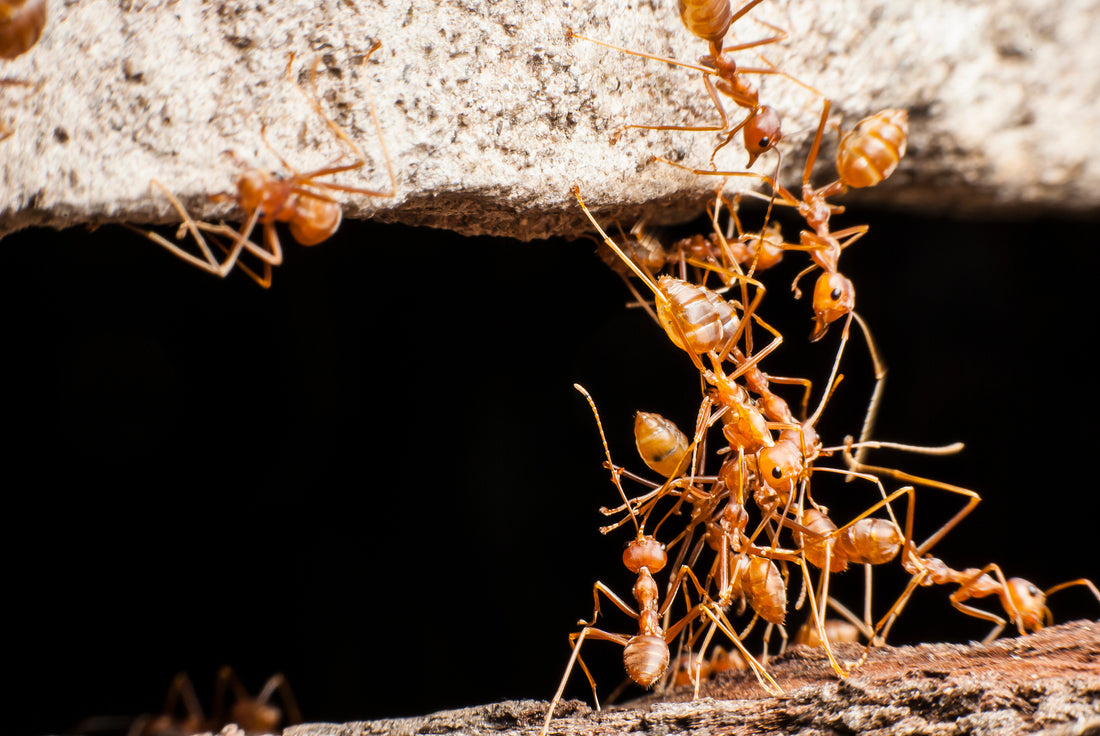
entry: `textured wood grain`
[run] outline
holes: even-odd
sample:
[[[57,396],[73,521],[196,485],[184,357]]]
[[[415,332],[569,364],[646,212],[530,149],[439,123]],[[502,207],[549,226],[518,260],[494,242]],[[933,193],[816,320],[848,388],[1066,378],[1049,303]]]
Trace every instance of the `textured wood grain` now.
[[[1100,622],[1082,621],[1048,628],[1031,636],[1001,639],[988,645],[931,644],[874,650],[861,668],[843,681],[834,677],[822,651],[797,647],[768,665],[787,695],[779,698],[764,695],[750,673],[724,673],[704,686],[701,699],[692,701],[690,687],[650,696],[618,708],[594,712],[575,700],[560,705],[550,732],[558,734],[608,734],[631,733],[676,734],[873,734],[877,735],[983,733],[991,736],[1030,733],[1080,735],[1100,733]],[[547,704],[541,701],[509,701],[413,718],[337,724],[300,725],[286,730],[287,736],[359,736],[367,734],[531,734],[539,731]],[[840,657],[852,663],[862,654],[862,647],[846,645],[839,648]]]

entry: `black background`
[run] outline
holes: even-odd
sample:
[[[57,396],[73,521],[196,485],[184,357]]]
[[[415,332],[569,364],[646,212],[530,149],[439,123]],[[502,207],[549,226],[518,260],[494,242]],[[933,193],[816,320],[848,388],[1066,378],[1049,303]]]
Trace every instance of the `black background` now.
[[[618,555],[630,532],[600,537],[598,506],[615,502],[591,413],[571,384],[585,384],[600,407],[615,458],[638,468],[631,431],[634,410],[658,411],[690,428],[698,405],[698,379],[689,362],[639,310],[624,309],[628,294],[586,241],[519,242],[463,238],[443,232],[348,222],[333,240],[310,250],[290,244],[271,291],[264,292],[238,272],[221,281],[187,266],[139,236],[121,229],[21,232],[4,240],[0,292],[4,315],[5,532],[3,542],[6,689],[4,722],[18,735],[63,732],[83,717],[158,711],[173,673],[186,669],[208,704],[217,667],[231,663],[254,691],[274,671],[286,672],[309,722],[411,715],[509,698],[550,698],[568,657],[566,636],[591,609],[591,585],[598,577],[630,596]],[[1097,386],[1089,353],[1095,338],[1096,221],[964,222],[853,208],[836,227],[867,221],[873,229],[840,260],[891,369],[876,436],[915,443],[967,442],[965,453],[949,459],[875,455],[885,463],[978,490],[985,498],[974,514],[934,551],[957,567],[993,562],[1044,587],[1079,576],[1096,576]],[[786,287],[807,258],[794,252],[766,280],[772,289],[760,309],[788,338],[764,370],[824,379],[838,332],[810,346],[810,306],[792,300]],[[989,627],[950,609],[947,589],[922,589],[896,629],[895,642],[980,639]],[[858,431],[871,386],[866,350],[857,336],[844,359],[844,379],[820,426],[827,443]],[[621,680],[620,649],[596,642],[587,648],[604,694]],[[1100,615],[1100,604],[1078,587],[1050,601],[1057,621]],[[824,485],[817,499],[856,512],[875,498],[867,484]],[[941,491],[922,490],[916,514],[929,532],[960,503]],[[860,606],[860,575],[834,582],[850,605]],[[904,580],[881,575],[879,610]],[[628,633],[632,620],[609,614],[605,626]],[[579,675],[566,694],[590,699]]]

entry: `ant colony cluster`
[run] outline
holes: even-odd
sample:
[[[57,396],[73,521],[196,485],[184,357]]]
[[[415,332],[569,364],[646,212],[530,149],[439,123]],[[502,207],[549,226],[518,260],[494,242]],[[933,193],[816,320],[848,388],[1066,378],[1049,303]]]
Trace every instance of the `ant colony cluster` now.
[[[626,675],[639,686],[694,683],[696,697],[706,674],[734,667],[751,670],[765,692],[777,695],[783,691],[766,667],[771,634],[777,629],[786,646],[785,623],[792,590],[796,609],[808,604],[807,623],[797,632],[796,642],[823,647],[835,673],[844,678],[860,667],[872,646],[881,645],[918,586],[953,585],[949,602],[961,612],[993,623],[990,641],[1010,622],[1023,634],[1052,622],[1046,596],[1067,586],[1084,585],[1100,600],[1095,584],[1082,578],[1042,590],[1024,579],[1006,577],[997,565],[957,570],[931,554],[934,548],[981,500],[973,490],[864,462],[867,449],[884,448],[929,454],[958,453],[962,444],[930,448],[875,441],[870,437],[886,371],[865,320],[855,312],[855,285],[840,271],[841,252],[868,233],[865,225],[832,230],[829,218],[845,209],[829,200],[853,188],[873,187],[892,175],[906,151],[908,112],[889,108],[860,121],[839,139],[834,180],[815,186],[811,177],[830,115],[827,99],[803,168],[801,192],[791,192],[773,175],[717,170],[714,156],[740,133],[751,164],[782,141],[780,113],[762,102],[746,74],[777,74],[798,82],[774,67],[738,68],[732,54],[784,40],[783,31],[761,40],[724,46],[729,28],[762,1],[752,0],[733,13],[728,0],[679,0],[683,24],[710,47],[695,65],[630,51],[571,32],[571,37],[699,71],[721,122],[710,126],[624,126],[630,128],[718,132],[709,169],[687,169],[704,177],[753,177],[769,189],[767,214],[758,230],[743,228],[737,202],[718,192],[709,208],[711,230],[665,246],[640,225],[618,239],[610,238],[585,205],[578,185],[572,192],[600,237],[601,255],[622,277],[635,298],[699,372],[700,402],[692,435],[656,413],[637,412],[634,429],[638,452],[651,474],[636,473],[613,461],[593,397],[577,384],[592,409],[619,505],[600,510],[611,519],[603,534],[625,526],[633,533],[622,562],[636,580],[629,600],[598,581],[593,588],[594,611],[569,638],[572,654],[544,721],[544,736],[575,664],[580,666],[595,694],[595,681],[580,653],[585,641],[596,639],[621,645]],[[842,332],[830,375],[811,414],[809,379],[768,376],[763,365],[783,338],[759,311],[766,288],[758,276],[790,251],[804,251],[811,260],[792,285],[797,299],[801,277],[820,270],[812,294],[815,342],[836,322]],[[816,430],[839,376],[838,370],[853,321],[866,337],[876,381],[860,438],[828,443]],[[833,474],[866,485],[876,501],[852,518],[833,518],[811,481],[816,474]],[[953,494],[960,508],[926,540],[912,537],[917,487]],[[896,561],[910,578],[901,595],[875,617],[871,612],[870,571]],[[829,593],[830,576],[852,565],[866,566],[864,614],[857,615]],[[807,224],[797,243],[785,242],[777,226],[767,223],[775,206],[793,208]],[[635,621],[624,634],[603,628],[600,609],[608,604]],[[862,641],[868,648],[856,663],[841,663],[832,644]],[[798,414],[773,388],[776,383],[797,387],[803,396]],[[764,652],[755,654],[742,642],[762,618]],[[996,595],[1004,615],[971,606],[969,600]],[[737,120],[722,107],[723,95],[744,111]]]

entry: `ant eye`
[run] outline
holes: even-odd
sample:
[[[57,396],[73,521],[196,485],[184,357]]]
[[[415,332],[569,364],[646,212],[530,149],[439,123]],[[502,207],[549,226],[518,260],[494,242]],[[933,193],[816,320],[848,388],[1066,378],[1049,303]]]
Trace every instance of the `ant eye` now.
[[[839,300],[842,295],[842,290],[838,287],[831,292],[831,298],[834,300]]]
[[[758,146],[763,149],[769,148],[771,144],[769,137],[763,137],[758,141]]]
[[[778,466],[774,466],[771,475],[777,480],[782,479],[783,475],[781,470]]]
[[[1028,590],[1029,594],[1034,597],[1041,595],[1041,591],[1033,584],[1028,584]]]

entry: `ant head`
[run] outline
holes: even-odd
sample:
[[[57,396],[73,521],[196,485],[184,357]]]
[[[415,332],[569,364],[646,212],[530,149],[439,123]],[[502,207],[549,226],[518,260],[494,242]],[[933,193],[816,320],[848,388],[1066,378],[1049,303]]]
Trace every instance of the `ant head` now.
[[[1012,578],[1007,581],[1007,594],[1012,605],[1019,614],[1021,623],[1025,631],[1036,631],[1044,627],[1045,622],[1051,619],[1051,614],[1045,603],[1045,593],[1032,583],[1021,578]]]
[[[743,130],[743,138],[745,147],[750,156],[747,166],[751,167],[757,158],[767,151],[773,149],[782,138],[780,115],[771,107],[766,105],[760,105],[745,123]]]
[[[813,298],[813,309],[815,313],[815,327],[810,339],[816,341],[823,337],[830,323],[847,314],[854,308],[854,287],[851,281],[837,272],[825,272],[816,282]]]
[[[633,573],[638,573],[642,568],[646,568],[651,572],[658,572],[664,568],[667,563],[667,554],[664,549],[664,545],[656,541],[651,535],[640,535],[628,545],[623,554],[623,562],[626,568]]]
[[[765,447],[759,451],[757,460],[759,475],[770,488],[782,494],[788,494],[792,492],[796,480],[801,476],[803,469],[801,451],[793,442],[781,441],[769,447]]]

